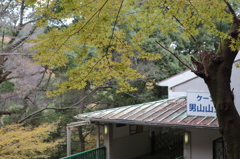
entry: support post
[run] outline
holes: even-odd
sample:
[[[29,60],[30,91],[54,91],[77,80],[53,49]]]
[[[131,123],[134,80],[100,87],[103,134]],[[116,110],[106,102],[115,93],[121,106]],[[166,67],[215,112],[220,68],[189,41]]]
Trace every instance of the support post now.
[[[96,125],[96,129],[97,133],[96,138],[96,147],[99,148],[100,146],[100,125]]]
[[[190,131],[185,131],[184,134],[184,154],[183,155],[184,159],[191,159],[191,135]]]
[[[112,144],[113,133],[112,135],[113,128],[112,124],[107,124],[109,125],[104,125],[104,145],[106,148],[106,159],[113,159],[112,153],[113,149]]]
[[[67,125],[67,156],[70,156],[71,154],[71,127],[68,127]]]

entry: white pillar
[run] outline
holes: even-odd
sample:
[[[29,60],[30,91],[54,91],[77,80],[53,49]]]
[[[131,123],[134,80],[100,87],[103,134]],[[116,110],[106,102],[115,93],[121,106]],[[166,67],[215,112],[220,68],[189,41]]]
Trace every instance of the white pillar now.
[[[103,129],[104,133],[104,145],[106,148],[106,159],[113,159],[112,152],[112,137],[113,131],[112,133],[113,129],[112,131],[113,127],[112,124],[108,124],[110,125],[104,125],[104,131]]]
[[[97,148],[100,147],[100,125],[96,125],[96,129],[97,133],[96,138],[96,146]]]
[[[185,131],[184,136],[184,156],[183,154],[184,159],[191,159],[191,133],[189,131]]]
[[[68,127],[67,125],[67,156],[70,156],[71,154],[71,127]]]

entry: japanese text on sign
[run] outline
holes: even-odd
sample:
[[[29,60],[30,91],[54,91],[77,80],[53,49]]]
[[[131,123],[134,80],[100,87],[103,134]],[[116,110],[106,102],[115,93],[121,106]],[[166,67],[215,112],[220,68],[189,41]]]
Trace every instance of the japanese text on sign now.
[[[216,116],[216,112],[211,98],[210,93],[196,92],[188,92],[187,97],[187,114],[189,115],[206,116]]]

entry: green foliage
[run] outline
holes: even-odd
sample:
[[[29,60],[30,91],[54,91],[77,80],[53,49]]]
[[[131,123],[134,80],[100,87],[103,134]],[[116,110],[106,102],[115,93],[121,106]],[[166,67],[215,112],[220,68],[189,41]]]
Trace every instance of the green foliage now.
[[[198,52],[193,47],[194,41],[190,39],[194,36],[203,35],[202,32],[206,34],[199,39],[201,44],[207,43],[212,35],[214,40],[218,38],[229,38],[225,31],[226,30],[219,27],[220,23],[226,25],[232,22],[232,16],[223,10],[227,7],[224,2],[217,0],[210,1],[206,0],[200,1],[193,1],[181,0],[173,1],[169,0],[160,2],[156,0],[146,1],[140,3],[132,0],[128,1],[112,0],[102,1],[104,0],[92,1],[65,1],[52,1],[51,5],[57,4],[60,9],[53,11],[51,7],[40,10],[51,17],[60,20],[75,17],[76,20],[66,28],[54,28],[53,26],[47,34],[39,36],[38,39],[34,40],[37,44],[32,48],[38,50],[35,59],[38,63],[54,68],[66,67],[68,63],[73,61],[74,67],[67,72],[69,80],[58,85],[58,89],[48,94],[50,96],[57,95],[71,89],[82,89],[87,85],[86,81],[90,81],[93,85],[98,86],[104,85],[106,81],[115,80],[119,86],[118,92],[129,91],[136,91],[136,89],[129,84],[129,81],[145,77],[132,68],[134,58],[152,60],[157,60],[166,55],[162,49],[152,47],[143,50],[142,46],[148,45],[149,37],[161,31],[161,35],[168,35],[173,38],[157,39],[162,43],[168,44],[176,41],[177,48],[174,50],[183,58],[182,54]],[[202,49],[213,50],[217,47],[213,45],[203,45]],[[94,48],[95,52],[94,56],[90,56],[90,48]],[[69,57],[69,53],[73,51],[76,56]],[[173,68],[178,68],[178,64],[171,63]],[[44,22],[38,25],[45,25],[47,21]],[[189,48],[182,48],[186,46],[187,44]]]
[[[6,81],[0,84],[0,94],[5,93],[13,92],[14,90],[14,86],[16,85],[12,82],[10,81]]]

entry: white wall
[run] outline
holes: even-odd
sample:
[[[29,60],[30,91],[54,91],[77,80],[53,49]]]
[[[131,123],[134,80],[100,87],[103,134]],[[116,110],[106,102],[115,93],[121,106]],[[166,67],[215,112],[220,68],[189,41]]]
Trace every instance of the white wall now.
[[[196,93],[196,91],[201,92],[209,92],[208,89],[208,88],[203,79],[198,77],[196,78],[195,78],[185,83],[183,83],[180,85],[173,87],[172,86],[172,91],[175,92],[191,92],[195,91]]]
[[[232,89],[234,89],[233,91],[234,95],[235,99],[234,97],[236,107],[239,113],[240,113],[240,68],[236,68],[236,66],[233,66],[231,81],[232,81],[231,85]]]
[[[213,158],[213,141],[218,138],[221,137],[220,132],[219,134],[218,130],[204,129],[190,129],[186,130],[191,132],[190,142],[191,146],[190,154],[191,158],[192,159],[209,159]]]
[[[134,135],[129,135],[129,125],[125,125],[127,126],[119,127],[114,126],[113,130],[114,134],[112,142],[112,150],[113,158],[116,159],[129,159],[146,154],[151,152],[151,140],[149,136],[149,132],[147,127],[144,127],[144,131],[142,133],[132,134]]]

